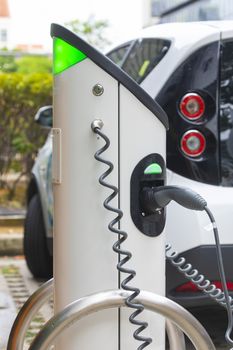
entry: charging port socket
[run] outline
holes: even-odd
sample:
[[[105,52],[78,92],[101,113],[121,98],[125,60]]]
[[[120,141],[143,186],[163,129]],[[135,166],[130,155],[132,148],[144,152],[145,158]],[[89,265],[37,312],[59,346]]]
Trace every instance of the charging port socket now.
[[[141,199],[141,193],[144,188],[153,188],[165,185],[166,181],[166,168],[164,159],[160,155],[155,153],[156,154],[151,154],[142,159],[135,167],[131,177],[130,209],[131,213],[131,217],[134,223],[139,230],[144,234],[153,237],[155,237],[161,234],[164,228],[165,224],[165,209],[157,210],[153,214],[145,212]]]

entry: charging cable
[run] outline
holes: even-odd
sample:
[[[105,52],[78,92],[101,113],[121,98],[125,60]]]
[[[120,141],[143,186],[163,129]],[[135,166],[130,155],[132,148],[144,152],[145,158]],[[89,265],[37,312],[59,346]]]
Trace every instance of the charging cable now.
[[[150,188],[144,187],[141,193],[141,203],[143,210],[147,215],[155,213],[168,205],[173,200],[182,206],[188,209],[206,212],[211,222],[213,229],[216,247],[216,251],[218,267],[221,282],[224,296],[224,298],[219,299],[219,293],[211,295],[214,299],[222,304],[226,307],[228,319],[228,326],[225,334],[225,338],[229,345],[233,346],[233,339],[231,338],[231,334],[233,326],[233,321],[231,305],[232,298],[230,297],[228,292],[224,268],[221,248],[217,225],[211,210],[208,208],[207,203],[200,195],[190,189],[176,186],[160,186],[162,187]],[[182,269],[181,266],[185,264],[185,259],[180,257],[180,262],[176,263],[174,261],[174,256],[169,259],[172,260],[174,265],[177,265],[178,269],[182,272],[201,290],[203,290],[203,285],[204,275],[198,275],[198,271],[193,269],[191,264],[187,264]],[[210,290],[207,290],[207,287],[210,287],[210,282],[206,279],[205,282],[206,293],[210,294]],[[218,290],[215,286],[211,285],[211,292]],[[166,250],[169,250],[171,246],[167,245]]]
[[[134,278],[137,275],[135,270],[126,266],[127,262],[132,258],[132,254],[129,250],[123,249],[122,244],[128,239],[128,233],[120,228],[120,222],[123,216],[123,211],[119,208],[111,205],[112,200],[117,196],[119,191],[117,187],[109,183],[106,179],[113,171],[114,167],[112,162],[103,158],[102,154],[110,147],[110,141],[106,134],[101,131],[104,125],[102,121],[97,119],[93,121],[91,125],[92,131],[100,137],[105,143],[99,150],[97,150],[94,157],[99,162],[107,166],[107,170],[99,176],[99,184],[111,190],[111,194],[105,199],[103,205],[107,210],[116,214],[116,216],[108,225],[109,231],[117,235],[117,239],[112,248],[114,252],[118,254],[118,259],[117,270],[126,276],[120,284],[121,288],[125,290],[132,292],[125,300],[126,305],[133,310],[132,314],[129,317],[130,323],[137,327],[133,334],[134,339],[142,343],[137,347],[137,350],[142,350],[152,343],[152,338],[143,335],[142,332],[148,327],[148,323],[139,318],[144,310],[144,305],[138,302],[136,299],[140,293],[140,289],[129,284]]]
[[[150,215],[160,211],[165,207],[173,200],[182,206],[188,209],[206,212],[211,222],[213,229],[216,246],[217,259],[219,272],[223,290],[223,297],[221,291],[211,284],[209,280],[204,280],[204,275],[199,275],[197,270],[192,269],[192,264],[187,264],[181,268],[185,263],[185,259],[180,257],[180,262],[175,262],[175,258],[177,257],[177,253],[168,259],[176,266],[180,272],[184,273],[186,277],[196,284],[199,289],[202,290],[226,307],[228,318],[228,326],[225,335],[226,340],[228,344],[233,345],[233,341],[231,335],[233,324],[231,305],[232,300],[228,292],[219,237],[217,226],[213,214],[207,206],[207,202],[198,194],[190,189],[176,186],[162,186],[153,188],[146,187],[142,189],[140,196],[141,208],[145,215]],[[133,292],[126,300],[126,305],[134,310],[129,319],[132,324],[138,326],[133,335],[135,339],[143,343],[137,349],[142,350],[152,342],[151,337],[146,337],[140,334],[148,327],[148,323],[137,318],[144,310],[144,306],[135,300],[140,293],[140,289],[128,284],[135,277],[136,273],[133,269],[129,269],[125,265],[132,257],[131,252],[123,249],[121,245],[128,237],[128,233],[120,229],[120,221],[124,213],[118,208],[111,206],[110,203],[118,194],[118,188],[106,182],[106,178],[110,175],[113,170],[113,165],[110,161],[103,158],[102,155],[110,146],[110,140],[101,130],[104,123],[100,120],[94,120],[91,126],[93,132],[103,139],[105,143],[103,147],[98,150],[95,154],[95,159],[104,164],[109,168],[100,176],[99,183],[103,186],[113,191],[104,201],[104,207],[108,210],[118,215],[109,223],[108,227],[110,231],[118,235],[118,240],[113,244],[113,249],[119,256],[119,261],[117,265],[118,272],[128,275],[121,283],[121,289]],[[167,245],[166,250],[169,250],[171,246]],[[218,293],[213,294],[214,291]]]

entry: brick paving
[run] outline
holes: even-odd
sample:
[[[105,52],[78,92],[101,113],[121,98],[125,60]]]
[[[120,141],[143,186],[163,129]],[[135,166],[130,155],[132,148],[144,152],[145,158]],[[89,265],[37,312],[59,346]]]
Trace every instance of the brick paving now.
[[[10,258],[0,259],[0,336],[0,350],[6,350],[7,341],[11,327],[17,313],[31,294],[41,285],[42,281],[35,281],[27,270],[24,260],[20,257],[16,258]],[[53,314],[52,307],[52,303],[50,302],[39,311],[33,320],[28,330],[26,335],[24,349],[27,350],[32,340],[45,323]]]

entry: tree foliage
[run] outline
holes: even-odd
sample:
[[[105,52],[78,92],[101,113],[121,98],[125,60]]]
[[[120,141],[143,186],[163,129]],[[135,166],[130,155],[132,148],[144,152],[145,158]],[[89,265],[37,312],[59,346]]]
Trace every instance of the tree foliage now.
[[[82,21],[78,19],[76,19],[66,23],[66,27],[75,33],[81,36],[88,42],[92,45],[97,47],[101,49],[105,47],[109,44],[110,44],[109,40],[105,37],[105,31],[109,25],[107,20],[97,20],[92,16],[85,21]]]
[[[1,118],[0,129],[0,175],[5,174],[12,170],[16,171],[20,177],[15,179],[16,183],[23,175],[27,175],[30,173],[37,151],[43,144],[48,133],[35,123],[34,116],[39,108],[44,105],[49,105],[52,101],[52,75],[45,73],[41,74],[37,73],[24,75],[17,73],[14,74],[0,73],[0,114]],[[15,185],[13,182],[11,189],[10,195],[13,195],[12,191],[14,190]]]
[[[16,70],[17,72],[26,74],[33,73],[51,73],[52,71],[52,61],[51,57],[43,56],[25,56],[18,58],[16,61]]]
[[[38,73],[51,73],[52,71],[52,59],[51,57],[43,56],[36,56],[27,55],[19,57],[15,57],[14,54],[10,53],[7,56],[7,51],[5,55],[0,55],[0,72],[5,73],[12,73],[16,72],[25,74]]]
[[[52,61],[51,57],[41,56],[17,56],[14,51],[0,56],[0,186],[3,185],[9,188],[9,197],[13,197],[16,186],[23,175],[29,175],[39,148],[43,145],[48,132],[44,130],[34,122],[34,115],[41,106],[52,104]],[[109,43],[104,34],[105,30],[108,26],[107,21],[97,20],[91,17],[86,21],[74,20],[67,23],[67,27],[84,38],[92,45],[102,48]],[[2,174],[8,174],[13,169],[18,175],[13,182],[3,182]]]
[[[17,69],[17,67],[14,55],[5,48],[3,48],[2,50],[1,48],[2,53],[0,56],[0,72],[15,72]]]

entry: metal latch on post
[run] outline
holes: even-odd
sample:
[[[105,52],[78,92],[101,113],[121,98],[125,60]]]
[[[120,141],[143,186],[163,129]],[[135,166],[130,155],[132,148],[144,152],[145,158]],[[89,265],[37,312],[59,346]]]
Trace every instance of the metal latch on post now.
[[[52,178],[53,184],[61,184],[61,140],[61,129],[59,128],[53,128],[52,131],[53,149],[52,168]]]

